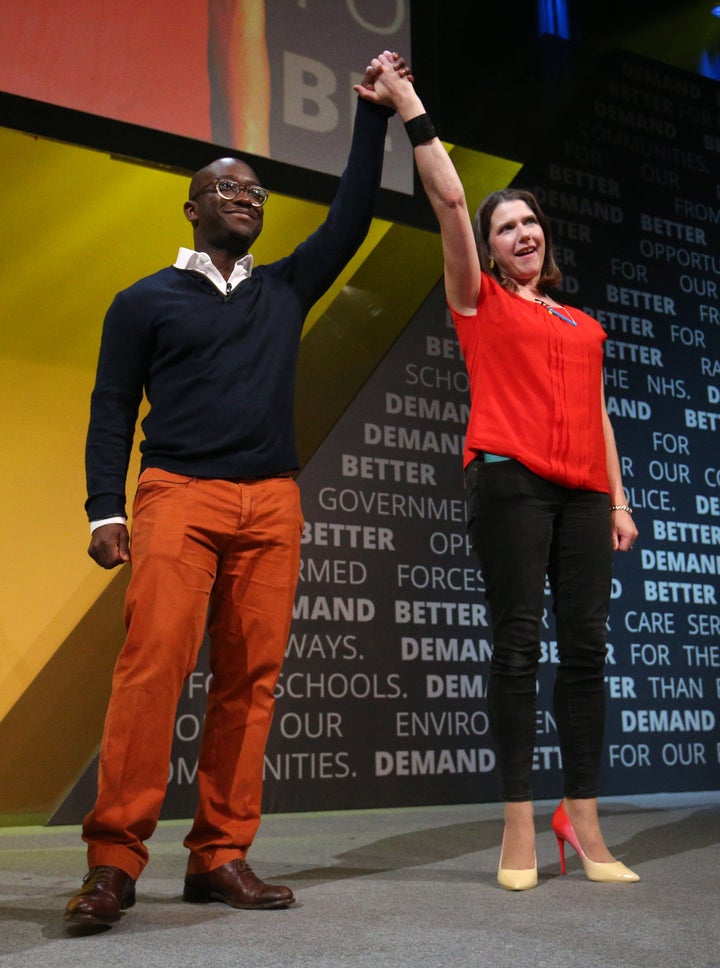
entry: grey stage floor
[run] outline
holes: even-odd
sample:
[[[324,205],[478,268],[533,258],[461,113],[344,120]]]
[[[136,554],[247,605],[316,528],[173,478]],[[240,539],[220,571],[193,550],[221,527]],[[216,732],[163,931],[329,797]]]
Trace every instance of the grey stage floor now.
[[[625,968],[720,968],[720,794],[712,792],[601,800],[604,833],[615,854],[642,875],[637,885],[606,885],[587,882],[573,852],[567,877],[560,877],[555,840],[549,826],[554,803],[537,802],[539,888],[518,894],[500,890],[495,880],[502,826],[500,804],[266,816],[249,860],[260,876],[292,885],[298,903],[287,911],[237,912],[221,904],[191,905],[180,901],[186,853],[180,844],[188,824],[176,821],[163,823],[151,841],[152,860],[138,886],[138,902],[115,927],[96,936],[68,937],[61,913],[85,870],[84,850],[76,827],[0,829],[0,965],[22,968],[93,965],[102,968],[173,968],[240,966],[247,968],[379,968],[478,966],[536,968]]]

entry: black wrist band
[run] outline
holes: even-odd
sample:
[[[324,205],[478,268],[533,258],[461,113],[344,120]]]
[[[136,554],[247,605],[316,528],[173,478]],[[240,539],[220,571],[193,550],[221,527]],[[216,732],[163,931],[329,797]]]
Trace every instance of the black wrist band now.
[[[429,141],[436,137],[437,133],[433,123],[428,114],[424,114],[417,116],[404,123],[405,128],[412,146],[416,147]]]

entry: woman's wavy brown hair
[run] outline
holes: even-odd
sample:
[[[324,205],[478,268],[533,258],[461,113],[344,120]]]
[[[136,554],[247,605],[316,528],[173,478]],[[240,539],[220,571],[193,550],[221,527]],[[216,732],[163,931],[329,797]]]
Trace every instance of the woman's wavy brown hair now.
[[[545,239],[545,256],[538,285],[539,290],[544,293],[558,286],[562,280],[562,273],[555,261],[550,223],[532,192],[514,188],[507,188],[490,193],[481,203],[474,218],[473,227],[482,271],[493,276],[507,291],[516,291],[517,287],[513,280],[503,273],[496,262],[491,269],[490,262],[490,253],[488,244],[492,214],[498,205],[505,202],[519,200],[525,202],[534,213],[543,231]]]

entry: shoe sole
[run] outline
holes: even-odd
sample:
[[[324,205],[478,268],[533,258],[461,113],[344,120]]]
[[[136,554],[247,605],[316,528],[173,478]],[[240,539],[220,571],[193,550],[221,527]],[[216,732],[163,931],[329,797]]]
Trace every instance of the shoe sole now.
[[[190,903],[203,904],[214,902],[220,902],[239,910],[264,910],[285,908],[295,903],[295,898],[271,901],[251,904],[233,903],[222,895],[211,892],[203,892],[192,889],[185,888],[183,895],[183,901]]]
[[[67,924],[83,927],[88,926],[92,926],[107,927],[111,926],[119,921],[124,913],[123,910],[118,917],[105,918],[92,915],[65,915],[64,920]]]

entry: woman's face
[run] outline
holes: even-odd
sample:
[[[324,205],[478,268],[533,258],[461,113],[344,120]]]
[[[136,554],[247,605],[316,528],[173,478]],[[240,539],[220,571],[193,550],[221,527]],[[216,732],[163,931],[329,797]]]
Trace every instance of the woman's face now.
[[[545,256],[545,241],[544,234],[535,214],[524,200],[511,200],[497,205],[491,216],[488,245],[490,253],[502,271],[520,285],[526,284],[540,276]]]

